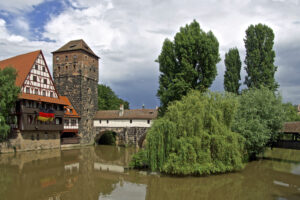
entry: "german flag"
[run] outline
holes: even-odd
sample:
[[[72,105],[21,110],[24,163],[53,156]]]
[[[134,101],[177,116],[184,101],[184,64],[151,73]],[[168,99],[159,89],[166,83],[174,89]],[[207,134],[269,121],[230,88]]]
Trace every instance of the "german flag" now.
[[[43,121],[53,121],[54,117],[54,111],[52,110],[40,110],[38,117],[38,120]]]

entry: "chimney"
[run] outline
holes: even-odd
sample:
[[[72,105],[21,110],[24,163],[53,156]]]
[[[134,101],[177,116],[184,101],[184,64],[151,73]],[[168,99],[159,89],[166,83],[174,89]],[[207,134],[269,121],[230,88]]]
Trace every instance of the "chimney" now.
[[[124,105],[122,104],[120,105],[119,116],[123,116],[124,114]]]

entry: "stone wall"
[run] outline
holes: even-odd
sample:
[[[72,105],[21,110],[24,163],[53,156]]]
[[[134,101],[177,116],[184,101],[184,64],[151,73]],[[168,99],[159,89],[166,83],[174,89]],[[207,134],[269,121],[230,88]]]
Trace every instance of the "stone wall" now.
[[[40,131],[15,131],[8,140],[1,143],[0,144],[0,153],[5,153],[19,151],[39,150],[46,149],[60,148],[60,135],[59,131],[46,131],[48,132]]]
[[[55,53],[53,55],[53,71],[54,81],[59,94],[63,96],[67,96],[74,107],[80,116],[79,127],[79,135],[81,138],[81,144],[89,144],[93,143],[93,129],[93,118],[97,110],[98,106],[98,58],[80,50],[70,51]],[[66,55],[69,58],[66,61]],[[76,59],[73,57],[76,56]],[[59,58],[57,61],[57,57]]]
[[[130,146],[142,147],[142,145],[145,139],[148,128],[144,127],[133,127],[119,128],[95,127],[94,130],[95,134],[94,139],[96,143],[106,131],[112,131],[116,133],[117,133],[116,138],[116,145],[125,146],[129,145]]]

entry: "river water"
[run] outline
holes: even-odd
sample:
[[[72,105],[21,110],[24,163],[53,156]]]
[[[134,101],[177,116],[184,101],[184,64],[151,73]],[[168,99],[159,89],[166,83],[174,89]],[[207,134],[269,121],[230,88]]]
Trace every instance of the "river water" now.
[[[138,199],[157,200],[161,199],[166,200],[170,199],[174,200],[193,199],[261,199],[265,200],[270,199],[279,199],[277,200],[289,199],[293,200],[300,199],[300,151],[279,149],[268,150],[264,155],[264,159],[248,163],[243,171],[238,172],[204,177],[171,177],[143,171],[128,170],[126,168],[135,149],[125,148],[110,146],[97,146],[68,150],[47,150],[36,152],[28,152],[13,154],[4,154],[0,155],[0,200],[7,200],[91,200],[102,199],[106,200],[111,199],[133,200]]]

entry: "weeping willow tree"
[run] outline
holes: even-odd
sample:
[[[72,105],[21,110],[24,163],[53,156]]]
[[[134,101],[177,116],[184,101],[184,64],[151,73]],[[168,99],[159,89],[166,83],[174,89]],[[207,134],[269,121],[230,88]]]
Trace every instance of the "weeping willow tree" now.
[[[221,173],[238,170],[243,168],[244,149],[244,139],[241,135],[231,131],[231,127],[237,109],[238,103],[237,99],[231,94],[221,94],[209,92],[202,94],[198,91],[192,91],[180,101],[176,101],[170,105],[164,117],[157,119],[147,133],[147,138],[146,154],[143,150],[139,155],[134,156],[132,162],[132,166],[138,167],[139,164],[146,165],[153,171],[158,171],[170,174],[181,175],[203,175],[217,173]],[[141,158],[143,154],[147,157],[145,159]]]

